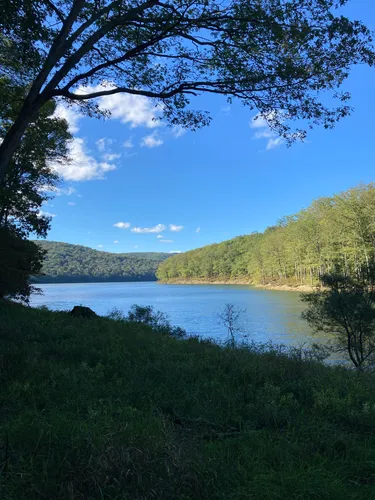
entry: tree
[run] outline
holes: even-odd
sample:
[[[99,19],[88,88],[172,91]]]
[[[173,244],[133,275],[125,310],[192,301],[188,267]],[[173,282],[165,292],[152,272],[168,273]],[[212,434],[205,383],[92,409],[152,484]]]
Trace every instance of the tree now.
[[[34,276],[39,274],[41,270],[44,253],[45,252],[34,243],[22,238],[10,228],[0,228],[0,298],[13,298],[20,299],[27,302],[31,292],[39,290],[30,284],[29,276]]]
[[[1,0],[0,75],[10,76],[30,88],[20,110],[0,146],[0,183],[4,178],[10,161],[26,129],[44,105],[52,99],[63,98],[69,103],[79,103],[89,115],[98,112],[95,98],[122,93],[148,97],[155,100],[169,124],[195,129],[209,123],[209,116],[203,111],[192,111],[188,106],[191,97],[205,92],[224,95],[229,101],[236,97],[248,108],[258,110],[261,118],[290,142],[305,135],[305,130],[291,130],[290,120],[305,119],[310,123],[332,127],[337,120],[349,113],[348,94],[339,90],[352,64],[374,64],[374,55],[371,34],[363,24],[333,13],[335,8],[345,4],[346,0],[232,0],[225,2],[206,0]],[[322,103],[318,95],[325,90],[331,91],[339,103],[331,109]]]
[[[234,348],[236,341],[236,336],[241,330],[241,326],[240,324],[241,318],[245,311],[240,309],[233,304],[228,303],[217,314],[218,318],[220,324],[227,328],[229,337],[229,344]]]
[[[48,101],[41,109],[39,113],[31,122],[13,156],[3,184],[0,188],[0,227],[12,227],[21,236],[26,237],[32,232],[40,236],[45,237],[50,225],[50,217],[42,214],[40,210],[43,203],[50,198],[49,194],[54,192],[59,177],[50,165],[54,162],[68,161],[68,142],[71,138],[66,120],[61,119],[54,116],[56,104],[52,101]],[[0,82],[0,92],[1,96],[0,109],[0,138],[4,138],[9,127],[17,115],[19,108],[19,100],[25,95],[25,88],[16,86],[7,79],[3,78]]]
[[[55,189],[58,178],[50,162],[67,161],[67,142],[71,137],[68,131],[68,123],[64,120],[54,117],[55,105],[54,101],[49,101],[41,108],[39,113],[32,119],[12,158],[3,183],[0,188],[0,297],[13,297],[27,301],[31,292],[37,290],[29,283],[30,277],[40,274],[43,259],[45,252],[38,246],[26,239],[31,232],[44,237],[49,229],[51,219],[40,211],[43,202],[50,198],[47,192]],[[0,81],[0,139],[5,137],[18,112],[26,91],[25,87],[16,84],[8,78],[2,77]]]
[[[323,287],[312,293],[302,294],[302,301],[308,305],[307,309],[301,316],[309,322],[315,332],[323,332],[333,336],[328,345],[331,352],[344,353],[350,360],[356,369],[361,370],[373,367],[375,362],[375,288],[374,273],[370,280],[353,278],[336,274],[326,275],[321,278]]]

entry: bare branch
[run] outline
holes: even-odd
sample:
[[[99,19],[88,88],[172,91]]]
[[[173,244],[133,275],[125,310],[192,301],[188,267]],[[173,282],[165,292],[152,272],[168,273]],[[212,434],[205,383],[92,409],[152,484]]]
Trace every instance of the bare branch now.
[[[180,93],[193,93],[189,90],[194,90],[194,86],[189,86],[186,84],[182,84],[172,90],[167,92],[166,91],[154,92],[145,90],[141,90],[133,89],[125,87],[118,87],[111,89],[95,92],[87,94],[76,94],[72,93],[65,89],[57,90],[51,94],[53,98],[59,96],[74,100],[80,101],[98,98],[112,95],[120,93],[125,93],[135,95],[139,95],[152,98],[168,99]]]
[[[148,0],[142,4],[129,10],[125,15],[114,18],[105,24],[88,38],[81,46],[78,50],[74,52],[71,56],[56,73],[46,87],[45,92],[48,95],[52,89],[56,87],[67,74],[74,67],[79,63],[83,56],[89,52],[97,42],[105,36],[109,32],[117,26],[126,24],[126,22],[134,20],[147,9],[157,4],[159,0]]]
[[[97,20],[102,16],[108,13],[117,2],[113,1],[107,6],[99,10],[93,15],[74,32],[69,38],[66,43],[65,49],[67,50],[72,47],[75,41],[82,35],[84,31],[88,28]]]
[[[29,95],[32,96],[40,90],[53,67],[60,60],[64,46],[64,42],[70,31],[75,21],[85,2],[85,0],[74,0],[73,6],[66,19],[64,20],[62,28],[56,37],[51,47],[42,69],[34,82],[34,83]]]
[[[94,75],[101,70],[111,66],[113,66],[125,61],[137,55],[145,49],[166,38],[172,36],[168,34],[167,35],[168,31],[164,31],[162,34],[130,50],[123,55],[119,57],[105,62],[93,68],[85,73],[78,75],[69,82],[64,86],[63,90],[70,89],[74,85],[80,81],[90,77]]]
[[[52,0],[45,0],[47,4],[54,12],[62,23],[64,23],[65,19],[64,15],[63,14],[54,4]]]

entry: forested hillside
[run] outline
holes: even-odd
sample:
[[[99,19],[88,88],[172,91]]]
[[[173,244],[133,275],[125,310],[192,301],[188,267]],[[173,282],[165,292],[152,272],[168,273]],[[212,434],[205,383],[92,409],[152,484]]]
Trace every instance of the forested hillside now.
[[[368,270],[375,257],[375,184],[359,186],[331,197],[317,199],[307,208],[294,215],[285,217],[278,221],[276,225],[268,228],[262,233],[255,233],[174,256],[159,266],[157,273],[158,278],[162,280],[186,280],[200,279],[210,281],[243,279],[256,284],[274,283],[305,284],[314,284],[322,274],[335,270],[351,276],[356,276]]]
[[[99,251],[83,246],[51,241],[37,241],[38,246],[47,251],[42,270],[43,275],[37,278],[37,282],[76,282],[99,281],[151,281],[156,279],[155,274],[158,264],[170,256],[169,254],[156,252],[144,253],[130,253],[118,254]]]

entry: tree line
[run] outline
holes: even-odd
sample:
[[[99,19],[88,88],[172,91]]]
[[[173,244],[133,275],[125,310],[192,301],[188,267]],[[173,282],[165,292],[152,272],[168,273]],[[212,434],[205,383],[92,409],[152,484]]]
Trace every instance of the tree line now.
[[[338,273],[358,279],[369,273],[375,254],[375,184],[358,186],[336,195],[317,199],[307,208],[294,215],[284,217],[273,226],[268,228],[262,233],[257,232],[174,256],[159,265],[157,275],[160,280],[182,279],[225,280],[245,279],[255,284],[277,283],[304,284],[315,285],[324,274]]]
[[[37,245],[45,254],[40,274],[35,281],[39,283],[74,282],[119,281],[152,281],[156,280],[155,272],[159,263],[168,258],[170,254],[157,252],[127,253],[119,254],[100,251],[79,245],[48,241],[37,241]]]

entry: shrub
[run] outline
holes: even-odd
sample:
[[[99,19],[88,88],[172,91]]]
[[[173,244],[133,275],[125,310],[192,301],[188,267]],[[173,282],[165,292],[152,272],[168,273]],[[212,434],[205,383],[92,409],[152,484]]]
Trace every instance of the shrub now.
[[[180,338],[184,337],[186,335],[186,331],[182,328],[171,324],[167,315],[159,310],[155,311],[154,307],[150,305],[146,306],[141,306],[133,304],[130,309],[127,316],[124,315],[121,310],[115,308],[109,313],[109,317],[115,320],[136,323],[140,323],[148,326],[157,332],[162,334]]]

